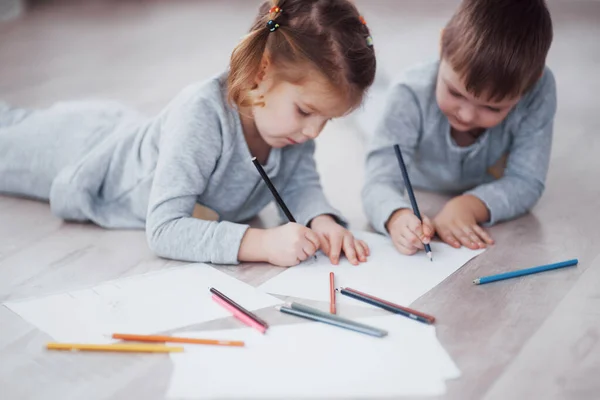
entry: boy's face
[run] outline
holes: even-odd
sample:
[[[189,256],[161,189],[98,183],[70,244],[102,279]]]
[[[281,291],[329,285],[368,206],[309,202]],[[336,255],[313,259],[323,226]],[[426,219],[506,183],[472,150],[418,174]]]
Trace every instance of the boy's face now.
[[[272,147],[277,148],[303,143],[318,136],[326,124],[330,119],[340,117],[347,113],[349,108],[332,89],[328,83],[318,77],[308,78],[303,84],[295,84],[277,79],[267,71],[265,75],[258,85],[257,94],[262,95],[258,100],[259,104],[252,107],[254,122],[259,133],[265,142]]]
[[[452,128],[458,131],[465,132],[477,129],[487,129],[495,126],[502,122],[515,104],[520,100],[520,96],[515,98],[505,99],[499,101],[491,101],[485,96],[475,97],[466,90],[461,78],[445,60],[442,60],[439,67],[436,91],[436,99],[439,107],[445,116],[447,117]]]

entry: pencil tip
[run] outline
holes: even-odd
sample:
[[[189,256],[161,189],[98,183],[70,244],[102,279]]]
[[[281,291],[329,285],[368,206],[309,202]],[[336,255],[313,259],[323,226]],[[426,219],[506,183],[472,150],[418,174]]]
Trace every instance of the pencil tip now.
[[[480,279],[475,279],[474,281],[473,279],[473,284],[477,284],[476,285],[480,284]]]
[[[433,261],[433,259],[432,252],[428,252],[427,255],[431,262]]]

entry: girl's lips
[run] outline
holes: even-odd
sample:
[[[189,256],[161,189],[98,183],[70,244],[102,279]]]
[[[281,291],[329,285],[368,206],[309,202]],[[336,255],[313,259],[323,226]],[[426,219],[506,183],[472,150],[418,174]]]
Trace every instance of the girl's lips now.
[[[290,138],[288,138],[288,141],[292,144],[297,144],[299,143]]]

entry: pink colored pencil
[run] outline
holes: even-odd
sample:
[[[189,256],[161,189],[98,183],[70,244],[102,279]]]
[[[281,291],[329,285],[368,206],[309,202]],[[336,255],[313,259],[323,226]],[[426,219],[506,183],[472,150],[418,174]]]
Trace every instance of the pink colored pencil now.
[[[217,303],[227,310],[233,314],[233,316],[239,320],[246,325],[256,329],[260,332],[264,334],[266,332],[266,328],[229,304],[223,300],[219,297],[213,294],[212,299]]]

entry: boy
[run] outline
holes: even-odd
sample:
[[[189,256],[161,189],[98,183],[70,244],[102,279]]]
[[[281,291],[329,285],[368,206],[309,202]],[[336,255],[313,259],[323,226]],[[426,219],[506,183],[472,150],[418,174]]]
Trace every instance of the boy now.
[[[544,0],[464,0],[443,31],[440,61],[410,70],[401,81],[392,87],[383,117],[376,130],[366,161],[366,181],[362,195],[365,210],[372,225],[379,231],[390,235],[396,248],[404,254],[414,254],[437,233],[443,241],[457,248],[462,245],[472,249],[483,248],[493,243],[492,237],[479,225],[490,225],[522,215],[533,207],[542,194],[550,156],[554,116],[556,108],[556,94],[554,78],[544,63],[552,40],[552,22]],[[405,188],[393,148],[394,144],[400,144],[414,187],[455,195],[432,220],[424,216],[422,224],[415,216],[408,201],[403,195]]]

